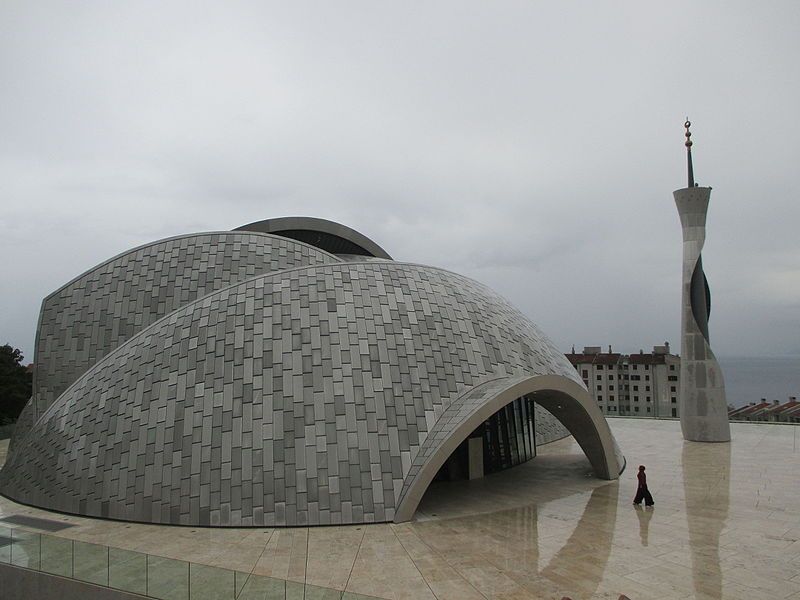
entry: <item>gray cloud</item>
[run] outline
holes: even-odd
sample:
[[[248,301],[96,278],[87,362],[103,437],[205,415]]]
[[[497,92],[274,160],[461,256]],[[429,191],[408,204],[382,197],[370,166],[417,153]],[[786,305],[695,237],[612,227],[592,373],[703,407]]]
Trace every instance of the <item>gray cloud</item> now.
[[[227,229],[262,218],[299,214],[334,219],[366,233],[399,259],[438,265],[475,277],[505,294],[561,346],[608,343],[629,351],[679,337],[680,231],[671,191],[686,184],[681,122],[687,112],[694,122],[697,180],[714,187],[704,262],[715,297],[710,333],[719,354],[777,354],[800,351],[798,236],[799,88],[796,64],[800,7],[795,3],[671,3],[667,6],[615,5],[453,2],[416,5],[376,2],[321,3],[75,3],[9,1],[0,5],[0,168],[2,279],[1,341],[21,346],[31,359],[38,306],[44,295],[89,267],[134,245],[188,231]]]

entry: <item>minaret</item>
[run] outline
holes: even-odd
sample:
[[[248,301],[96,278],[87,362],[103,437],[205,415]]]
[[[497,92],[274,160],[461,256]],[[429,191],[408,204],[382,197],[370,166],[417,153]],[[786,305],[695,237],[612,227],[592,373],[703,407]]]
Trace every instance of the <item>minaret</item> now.
[[[711,187],[698,187],[694,180],[691,150],[692,145],[690,129],[691,124],[687,118],[685,123],[688,170],[688,187],[673,192],[682,225],[683,243],[681,376],[680,391],[680,419],[684,439],[701,442],[730,442],[730,431],[723,377],[720,367],[710,347],[708,325],[711,306],[710,290],[703,271],[701,253],[705,239],[706,215],[710,198]]]

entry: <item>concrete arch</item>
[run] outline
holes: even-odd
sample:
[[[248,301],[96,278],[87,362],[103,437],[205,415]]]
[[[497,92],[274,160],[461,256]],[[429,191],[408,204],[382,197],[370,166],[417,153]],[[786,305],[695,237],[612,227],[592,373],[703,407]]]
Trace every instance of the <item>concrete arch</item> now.
[[[616,479],[624,468],[625,462],[605,419],[585,388],[569,378],[558,375],[538,375],[539,376],[503,377],[484,382],[461,395],[444,411],[417,454],[404,484],[395,514],[395,522],[407,521],[411,519],[424,494],[437,472],[452,453],[480,424],[506,405],[523,396],[532,396],[534,400],[549,411],[569,430],[585,453],[598,477],[605,479]]]
[[[250,231],[267,233],[286,237],[307,243],[334,254],[352,254],[392,260],[391,256],[379,245],[361,233],[349,227],[329,220],[312,217],[282,217],[258,221],[238,227],[233,231]]]

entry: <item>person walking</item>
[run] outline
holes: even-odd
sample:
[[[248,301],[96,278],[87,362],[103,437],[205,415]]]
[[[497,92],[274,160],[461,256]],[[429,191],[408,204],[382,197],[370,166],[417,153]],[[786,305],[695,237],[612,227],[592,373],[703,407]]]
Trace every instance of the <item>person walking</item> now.
[[[653,498],[648,489],[646,481],[645,469],[645,465],[640,465],[637,475],[638,483],[637,493],[632,503],[639,506],[644,498],[645,506],[653,506],[654,502]]]

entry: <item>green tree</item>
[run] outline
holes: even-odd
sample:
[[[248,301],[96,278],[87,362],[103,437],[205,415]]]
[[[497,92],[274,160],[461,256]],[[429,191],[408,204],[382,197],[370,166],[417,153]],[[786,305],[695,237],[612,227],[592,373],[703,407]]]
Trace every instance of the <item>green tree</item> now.
[[[21,351],[7,344],[0,347],[0,425],[15,421],[32,394],[32,375],[22,363],[24,357]]]

